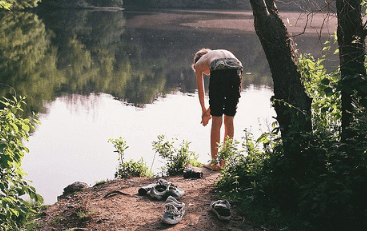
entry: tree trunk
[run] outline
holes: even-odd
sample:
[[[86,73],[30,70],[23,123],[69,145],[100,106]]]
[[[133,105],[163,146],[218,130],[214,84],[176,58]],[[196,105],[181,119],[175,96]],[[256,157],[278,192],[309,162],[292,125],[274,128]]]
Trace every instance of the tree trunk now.
[[[354,136],[355,135],[352,129],[349,129],[349,125],[353,119],[353,103],[355,104],[354,100],[358,98],[362,99],[359,103],[360,106],[366,106],[365,98],[366,96],[366,88],[367,84],[365,80],[366,70],[364,66],[365,54],[365,35],[363,30],[361,12],[361,0],[337,0],[336,3],[338,19],[338,27],[337,32],[339,49],[339,53],[341,76],[342,111],[342,140],[346,141],[346,139]]]
[[[311,104],[312,100],[308,97],[301,82],[301,76],[297,69],[293,40],[290,38],[286,28],[279,16],[278,11],[273,0],[250,0],[251,5],[253,10],[255,29],[266,55],[271,71],[274,84],[274,106],[281,131],[282,137],[286,137],[296,139],[300,133],[312,131],[311,116]]]

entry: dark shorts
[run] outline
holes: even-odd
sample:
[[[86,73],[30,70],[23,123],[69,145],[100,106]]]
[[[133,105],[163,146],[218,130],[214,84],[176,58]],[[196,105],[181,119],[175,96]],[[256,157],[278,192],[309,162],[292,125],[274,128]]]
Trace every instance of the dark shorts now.
[[[209,86],[209,103],[212,116],[221,116],[224,114],[228,116],[235,116],[238,102],[239,102],[241,87],[241,81],[242,75],[241,70],[233,69],[226,69],[222,70],[215,70],[211,71],[210,75]]]

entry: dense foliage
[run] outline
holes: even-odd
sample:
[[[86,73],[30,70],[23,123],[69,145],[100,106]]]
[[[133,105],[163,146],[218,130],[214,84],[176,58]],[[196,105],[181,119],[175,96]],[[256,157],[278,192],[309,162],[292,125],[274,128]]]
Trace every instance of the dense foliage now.
[[[31,8],[36,7],[41,0],[1,0],[0,3],[0,9],[3,8],[10,10],[11,9],[18,10],[27,8]]]
[[[254,221],[284,230],[366,230],[367,202],[366,196],[367,188],[367,164],[366,155],[367,145],[366,140],[367,136],[366,112],[365,108],[355,108],[353,112],[354,120],[351,125],[352,129],[357,131],[358,137],[349,137],[348,144],[342,143],[340,136],[340,120],[341,116],[340,97],[340,88],[338,72],[328,73],[322,64],[323,60],[314,60],[312,56],[307,56],[300,59],[299,66],[307,93],[313,97],[312,110],[313,132],[301,134],[302,139],[292,145],[297,146],[301,153],[291,153],[287,156],[284,152],[283,145],[284,139],[292,139],[292,137],[279,138],[276,127],[271,133],[265,133],[256,140],[249,135],[242,141],[242,150],[232,147],[220,153],[227,161],[218,185],[221,189],[223,194],[242,205],[242,211],[250,216]]]
[[[28,216],[35,212],[32,208],[31,204],[21,196],[28,195],[32,201],[40,202],[44,201],[41,196],[37,194],[35,188],[29,185],[23,178],[25,174],[20,167],[25,153],[29,151],[22,143],[28,139],[31,129],[34,129],[34,124],[37,120],[24,119],[18,116],[25,99],[22,98],[15,98],[12,100],[5,99],[1,101],[3,108],[0,112],[0,204],[0,230],[18,230]]]
[[[10,10],[11,4],[5,1],[0,1],[0,10],[3,9]]]

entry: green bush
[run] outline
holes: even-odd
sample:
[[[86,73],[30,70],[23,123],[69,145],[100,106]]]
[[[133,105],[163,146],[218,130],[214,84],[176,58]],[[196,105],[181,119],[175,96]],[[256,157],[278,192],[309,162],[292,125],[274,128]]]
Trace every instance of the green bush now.
[[[113,144],[116,149],[116,151],[114,151],[119,153],[118,161],[119,159],[119,164],[115,173],[115,178],[120,178],[137,177],[146,176],[151,177],[154,175],[153,174],[146,165],[146,164],[143,158],[137,161],[137,162],[131,159],[130,161],[126,162],[124,161],[124,157],[125,151],[128,147],[126,141],[121,137],[117,139],[109,139],[109,141]]]
[[[39,230],[41,229],[43,224],[42,223],[41,218],[44,214],[43,211],[49,206],[44,204],[40,202],[30,201],[31,202],[27,202],[34,212],[33,212],[29,214],[28,215],[25,221],[23,222],[21,230],[24,231],[32,231]]]
[[[316,60],[311,56],[304,56],[299,61],[299,70],[302,76],[307,93],[313,98],[312,111],[313,133],[296,134],[301,137],[300,142],[284,142],[295,146],[294,150],[301,150],[301,152],[285,153],[283,147],[284,139],[294,140],[292,136],[280,139],[277,128],[270,133],[265,133],[256,140],[248,134],[242,144],[242,150],[231,144],[225,144],[227,148],[218,154],[227,161],[221,173],[221,178],[217,184],[223,196],[238,203],[242,212],[252,218],[255,223],[261,225],[266,224],[271,228],[276,227],[283,230],[350,230],[355,231],[367,229],[367,161],[366,155],[367,149],[367,109],[355,107],[352,112],[355,118],[349,127],[355,131],[355,137],[348,137],[348,143],[343,143],[340,138],[340,122],[341,116],[339,84],[337,74],[333,73],[328,74],[322,64],[322,60]]]
[[[163,175],[167,175],[169,176],[176,175],[183,172],[184,168],[188,165],[197,166],[202,166],[202,164],[197,161],[198,158],[195,152],[189,150],[189,142],[185,141],[182,142],[179,147],[175,147],[175,138],[170,142],[166,140],[164,135],[158,135],[158,141],[155,141],[152,143],[153,149],[165,162],[165,166],[161,167],[162,172],[160,173]]]
[[[120,178],[135,177],[139,177],[143,176],[152,177],[153,175],[154,174],[150,172],[148,166],[147,168],[146,163],[143,158],[140,158],[137,162],[131,159],[130,161],[125,162],[120,165],[116,173],[115,174],[115,178]]]
[[[31,8],[36,7],[41,0],[1,0],[0,3],[0,10],[3,8],[9,10],[18,10],[27,8]]]
[[[11,4],[8,2],[4,1],[0,1],[0,10],[3,9],[10,10]]]
[[[24,119],[19,116],[19,114],[22,110],[22,104],[24,104],[24,98],[19,97],[19,99],[15,98],[13,100],[5,99],[1,102],[4,108],[0,110],[0,204],[0,230],[18,230],[27,217],[36,212],[32,207],[29,202],[25,201],[21,196],[28,195],[31,200],[42,203],[43,200],[41,196],[37,194],[35,188],[29,185],[23,178],[26,174],[22,170],[20,166],[25,153],[30,151],[23,145],[23,141],[27,141],[29,137],[31,129],[35,128],[34,123],[40,123],[35,119]]]

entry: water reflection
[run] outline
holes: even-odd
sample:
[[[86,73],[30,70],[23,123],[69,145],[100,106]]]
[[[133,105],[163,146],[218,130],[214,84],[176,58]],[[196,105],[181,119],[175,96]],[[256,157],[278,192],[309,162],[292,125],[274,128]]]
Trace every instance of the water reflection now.
[[[234,52],[247,67],[245,71],[252,74],[245,77],[244,84],[245,88],[250,84],[271,86],[267,65],[260,46],[254,34],[246,34],[235,32],[191,29],[186,26],[180,26],[180,21],[176,22],[176,27],[170,28],[160,27],[144,28],[134,25],[135,21],[142,22],[144,13],[124,12],[80,11],[59,11],[55,12],[41,12],[39,16],[29,13],[16,13],[3,15],[0,20],[3,26],[1,31],[2,37],[0,49],[3,53],[0,60],[1,80],[3,84],[0,89],[2,95],[16,94],[28,96],[28,106],[26,111],[44,112],[43,103],[53,101],[56,97],[66,94],[75,94],[88,95],[92,93],[107,93],[130,104],[141,107],[152,102],[159,96],[165,95],[177,89],[183,92],[195,92],[196,85],[190,65],[193,53],[201,47],[208,47],[213,48],[224,47]],[[177,20],[183,17],[184,13],[167,15],[161,19],[161,23],[173,16]],[[190,20],[195,20],[200,15],[189,15]]]
[[[1,96],[22,95],[27,96],[26,115],[36,112],[40,113],[41,127],[39,125],[27,145],[32,152],[24,158],[24,168],[37,189],[45,198],[46,203],[53,203],[66,185],[76,181],[84,181],[91,185],[99,180],[113,177],[117,160],[112,145],[106,141],[110,138],[124,137],[130,147],[127,152],[127,159],[144,157],[150,166],[154,154],[150,145],[160,133],[190,141],[192,150],[200,154],[200,160],[204,163],[209,157],[209,126],[204,128],[199,125],[200,109],[196,93],[196,83],[191,66],[193,54],[202,47],[229,49],[243,62],[245,69],[242,97],[240,102],[238,115],[235,122],[237,138],[241,138],[243,130],[253,127],[253,131],[259,133],[259,123],[270,123],[274,114],[269,101],[272,94],[272,82],[265,57],[255,33],[231,28],[204,26],[208,22],[243,19],[243,14],[233,13],[182,11],[166,12],[134,12],[76,11],[67,11],[28,13],[10,13],[0,16],[1,27],[0,32],[0,92]],[[161,166],[157,159],[153,168]],[[306,39],[305,46],[313,42]]]

